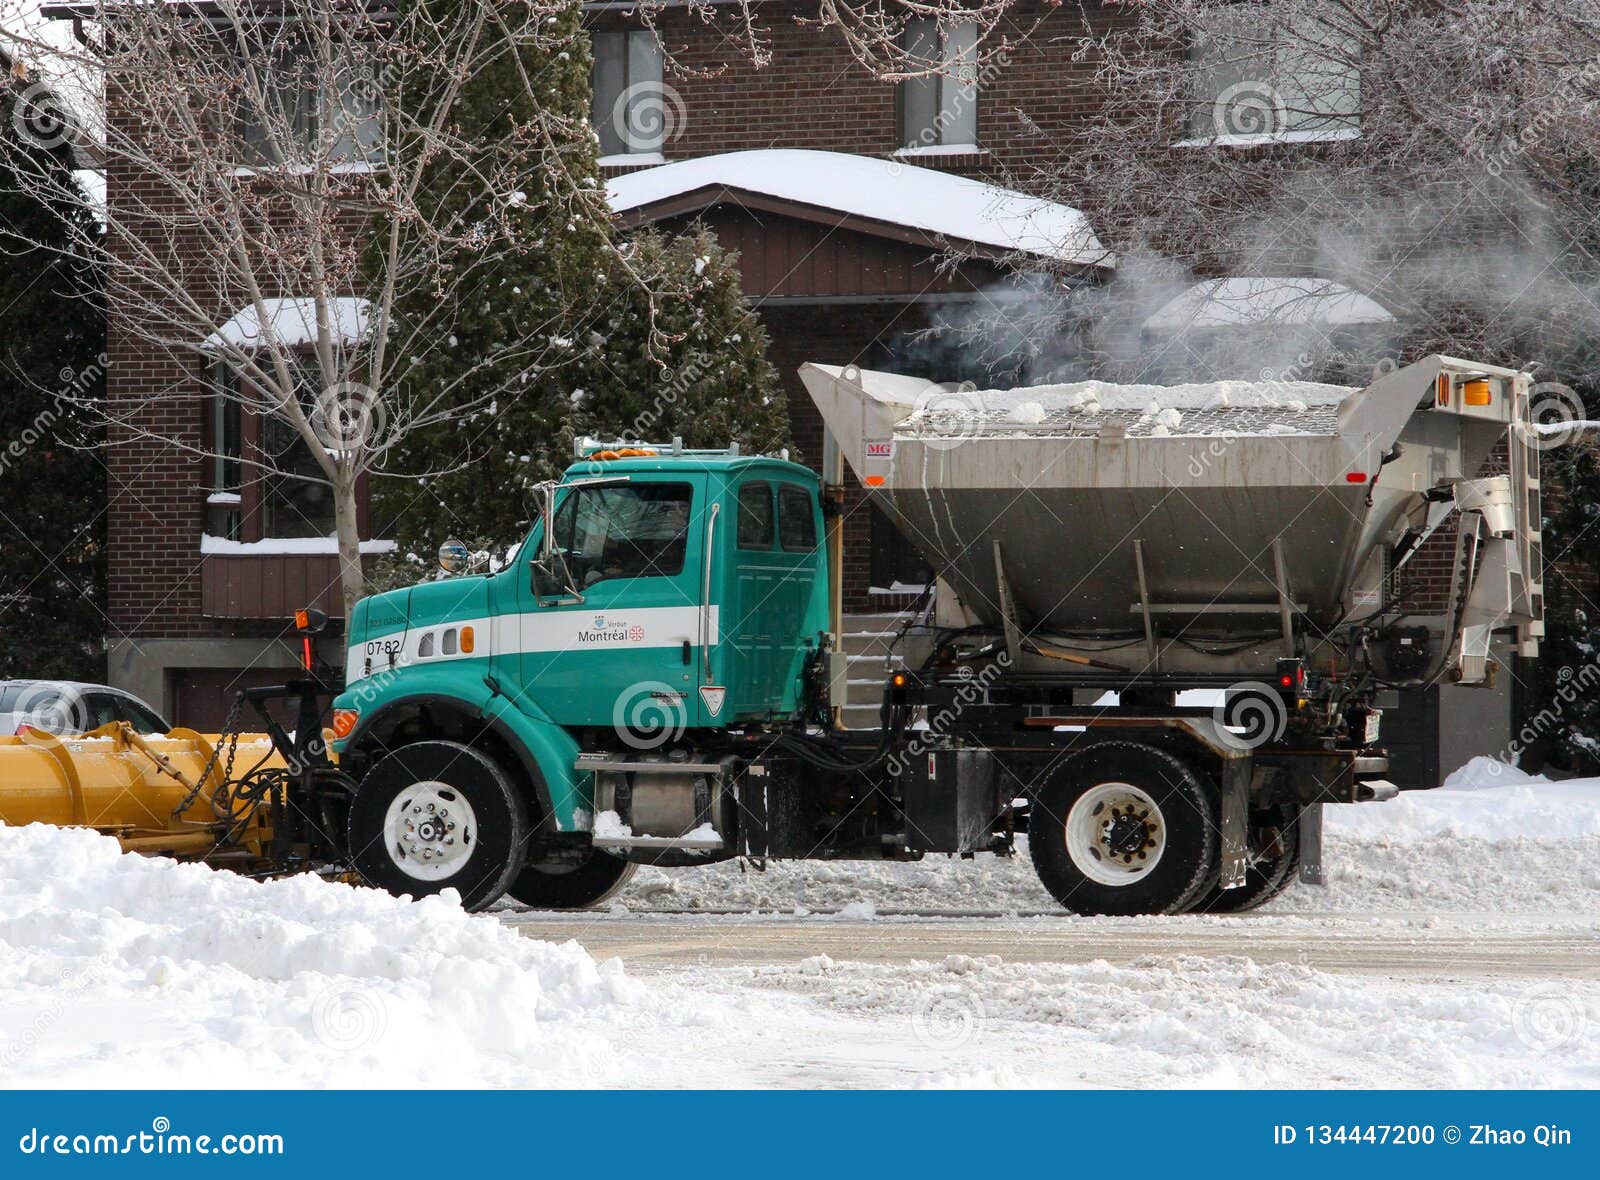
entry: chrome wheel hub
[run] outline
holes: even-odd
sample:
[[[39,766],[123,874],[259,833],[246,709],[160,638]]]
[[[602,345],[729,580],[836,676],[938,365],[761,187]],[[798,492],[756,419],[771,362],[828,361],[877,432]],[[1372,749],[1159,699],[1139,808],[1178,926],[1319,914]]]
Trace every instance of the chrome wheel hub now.
[[[455,788],[437,781],[423,781],[403,791],[389,804],[384,821],[385,842],[390,857],[403,872],[417,880],[438,881],[454,876],[469,859],[477,839],[476,817],[469,803]]]

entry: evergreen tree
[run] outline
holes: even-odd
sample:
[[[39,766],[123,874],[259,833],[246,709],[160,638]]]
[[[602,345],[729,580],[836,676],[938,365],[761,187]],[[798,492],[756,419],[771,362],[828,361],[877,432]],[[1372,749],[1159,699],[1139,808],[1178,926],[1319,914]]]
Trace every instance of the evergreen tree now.
[[[31,80],[13,75],[0,90],[0,220],[18,237],[46,246],[20,252],[10,244],[0,256],[0,677],[104,679],[105,477],[93,425],[73,400],[101,396],[104,386],[104,321],[95,272],[68,252],[71,223],[93,224],[87,202],[55,204],[40,201],[18,177],[45,167],[58,171],[66,188],[73,161],[67,144],[45,148],[20,132],[26,121],[12,118],[13,106]]]
[[[492,403],[454,422],[411,432],[387,452],[374,485],[376,536],[394,538],[429,565],[439,542],[452,535],[501,551],[526,531],[533,507],[532,487],[557,467],[566,451],[562,436],[578,377],[599,339],[590,329],[606,265],[609,214],[600,195],[597,143],[588,125],[590,59],[577,5],[548,20],[540,44],[499,45],[464,84],[453,115],[461,138],[486,142],[504,136],[528,137],[555,126],[566,135],[546,160],[519,179],[513,208],[490,208],[481,184],[461,183],[476,162],[442,156],[430,169],[424,204],[432,224],[469,226],[481,218],[515,218],[519,247],[486,256],[464,244],[442,263],[453,275],[445,304],[430,290],[417,289],[395,307],[398,331],[409,335],[417,324],[426,324],[429,349],[403,363],[399,404],[414,404],[434,389],[448,389],[470,370],[470,385],[453,394],[462,404],[480,400],[485,390],[498,390]],[[446,26],[454,0],[423,0]],[[538,78],[536,96],[522,78]]]
[[[428,388],[445,388],[467,370],[474,375],[463,402],[496,389],[493,405],[447,425],[411,432],[389,449],[374,487],[375,535],[398,540],[400,557],[372,571],[372,589],[428,575],[439,543],[452,535],[499,558],[524,538],[538,509],[537,483],[557,477],[571,461],[573,440],[580,435],[682,437],[691,445],[724,445],[735,438],[748,448],[776,450],[787,438],[786,406],[765,356],[766,333],[742,297],[737,269],[708,232],[696,231],[676,239],[645,231],[616,249],[598,165],[598,142],[589,124],[591,55],[576,5],[547,24],[548,39],[538,47],[522,45],[467,81],[461,117],[477,119],[473,132],[484,137],[520,134],[533,123],[565,129],[557,154],[564,177],[532,168],[516,197],[524,248],[483,258],[464,248],[452,264],[457,277],[446,308],[422,292],[397,308],[398,323],[434,323],[434,347],[407,365],[398,402],[409,405]],[[432,218],[440,224],[504,214],[462,197],[476,187],[455,183],[468,161],[442,159],[434,169]],[[539,77],[538,111],[520,80]],[[442,11],[455,0],[424,0]]]
[[[627,267],[616,266],[611,285],[613,301],[603,329],[608,345],[597,356],[590,385],[575,397],[577,432],[604,439],[663,441],[680,436],[689,447],[723,447],[736,440],[745,453],[775,453],[788,442],[787,405],[766,355],[766,328],[743,299],[736,260],[723,250],[710,230],[699,227],[674,238],[651,230],[639,233],[622,248]]]

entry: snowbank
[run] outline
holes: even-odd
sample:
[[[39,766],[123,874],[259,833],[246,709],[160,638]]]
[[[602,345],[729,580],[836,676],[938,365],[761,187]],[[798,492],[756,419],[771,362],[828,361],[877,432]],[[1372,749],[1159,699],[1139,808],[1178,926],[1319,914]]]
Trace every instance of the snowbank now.
[[[206,347],[215,349],[231,346],[243,349],[253,349],[270,338],[283,348],[296,348],[318,342],[316,299],[308,298],[262,298],[259,311],[255,304],[243,306],[204,341]],[[324,302],[330,341],[340,344],[355,344],[366,336],[371,312],[370,301],[355,297],[331,297]]]
[[[650,996],[613,962],[599,966],[576,942],[557,945],[523,938],[490,917],[469,915],[443,897],[414,903],[305,876],[263,883],[199,866],[121,854],[117,842],[93,833],[32,825],[0,831],[0,1077],[10,1084],[81,1086],[314,1086],[599,1085],[627,1067],[614,1043],[616,1024],[651,1012]],[[682,1023],[665,1011],[653,1011],[652,1022]]]

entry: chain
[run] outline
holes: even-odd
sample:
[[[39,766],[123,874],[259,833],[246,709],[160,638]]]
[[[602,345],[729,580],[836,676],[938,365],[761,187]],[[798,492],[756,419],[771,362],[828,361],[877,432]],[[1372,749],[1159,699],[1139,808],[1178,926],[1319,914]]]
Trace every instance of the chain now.
[[[205,766],[184,798],[172,812],[174,818],[181,816],[194,802],[204,788],[216,765],[225,743],[229,746],[222,780],[224,785],[232,781],[233,771],[238,742],[237,722],[245,700],[243,692],[237,692],[216,744]]]

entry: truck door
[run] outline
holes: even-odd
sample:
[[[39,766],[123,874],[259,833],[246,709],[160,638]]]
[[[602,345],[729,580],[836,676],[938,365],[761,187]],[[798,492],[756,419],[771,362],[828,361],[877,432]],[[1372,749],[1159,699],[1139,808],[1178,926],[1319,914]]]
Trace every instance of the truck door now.
[[[570,488],[558,502],[554,516],[554,571],[540,567],[535,546],[523,557],[521,590],[525,604],[518,617],[522,691],[553,720],[564,725],[614,727],[628,744],[644,751],[666,745],[685,728],[708,724],[695,677],[704,649],[717,643],[715,605],[702,609],[707,524],[711,518],[705,474],[626,477]]]

